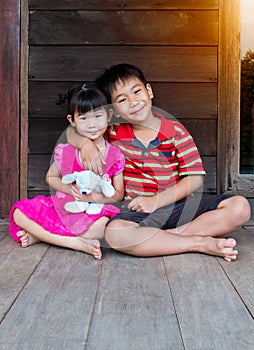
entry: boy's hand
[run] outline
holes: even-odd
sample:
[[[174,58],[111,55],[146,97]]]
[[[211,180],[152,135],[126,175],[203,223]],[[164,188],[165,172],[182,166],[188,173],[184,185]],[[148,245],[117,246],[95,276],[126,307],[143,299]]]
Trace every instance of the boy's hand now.
[[[83,144],[80,150],[81,154],[82,162],[84,166],[87,170],[91,170],[96,173],[103,176],[102,165],[106,163],[105,162],[102,154],[91,140],[87,139]]]
[[[151,213],[157,209],[158,199],[156,195],[154,196],[143,196],[145,197],[139,196],[130,201],[128,208],[134,211],[141,212]]]

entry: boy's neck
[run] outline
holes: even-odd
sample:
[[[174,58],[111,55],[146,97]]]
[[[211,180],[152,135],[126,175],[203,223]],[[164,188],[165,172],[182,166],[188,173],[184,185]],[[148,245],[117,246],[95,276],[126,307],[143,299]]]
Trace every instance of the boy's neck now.
[[[161,126],[161,119],[157,117],[153,116],[149,121],[150,122],[146,121],[146,124],[132,124],[132,128],[136,138],[139,140],[147,147],[151,141],[153,141],[157,136]]]

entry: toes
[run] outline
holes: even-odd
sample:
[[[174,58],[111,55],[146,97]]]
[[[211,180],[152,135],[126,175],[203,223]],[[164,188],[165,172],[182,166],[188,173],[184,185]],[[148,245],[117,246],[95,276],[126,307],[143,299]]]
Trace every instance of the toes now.
[[[231,260],[235,261],[237,259],[238,251],[236,250],[231,250],[233,251],[229,253],[229,254],[224,257],[225,260],[229,262],[233,261]]]
[[[236,246],[236,240],[232,238],[228,238],[230,239],[227,239],[227,241],[225,245],[226,246],[232,248]]]

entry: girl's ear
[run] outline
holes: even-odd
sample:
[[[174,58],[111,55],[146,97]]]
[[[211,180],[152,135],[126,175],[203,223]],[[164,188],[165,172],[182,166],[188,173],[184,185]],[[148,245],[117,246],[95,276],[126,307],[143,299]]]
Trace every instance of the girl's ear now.
[[[153,99],[154,96],[151,84],[147,83],[146,86],[146,88],[151,99]]]
[[[75,123],[72,119],[72,115],[68,114],[70,115],[67,115],[67,119],[73,127],[75,127]]]

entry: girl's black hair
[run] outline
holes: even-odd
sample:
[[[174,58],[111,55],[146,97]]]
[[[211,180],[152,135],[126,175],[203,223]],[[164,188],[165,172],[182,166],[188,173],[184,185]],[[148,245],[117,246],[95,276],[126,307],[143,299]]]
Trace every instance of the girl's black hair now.
[[[110,67],[110,68],[105,70],[105,71],[101,76],[96,79],[96,82],[99,88],[103,91],[107,98],[108,102],[108,103],[112,103],[111,98],[112,91],[115,89],[116,85],[119,81],[123,81],[124,82],[133,77],[139,78],[138,79],[146,86],[147,82],[142,71],[137,67],[133,65],[124,63],[120,64],[118,64]]]
[[[96,83],[92,82],[89,82],[84,84],[80,84],[77,86],[71,88],[68,93],[67,98],[68,105],[67,106],[67,113],[71,115],[74,122],[74,116],[75,112],[79,114],[84,114],[92,110],[104,106],[106,109],[107,101],[105,96],[99,89]]]

